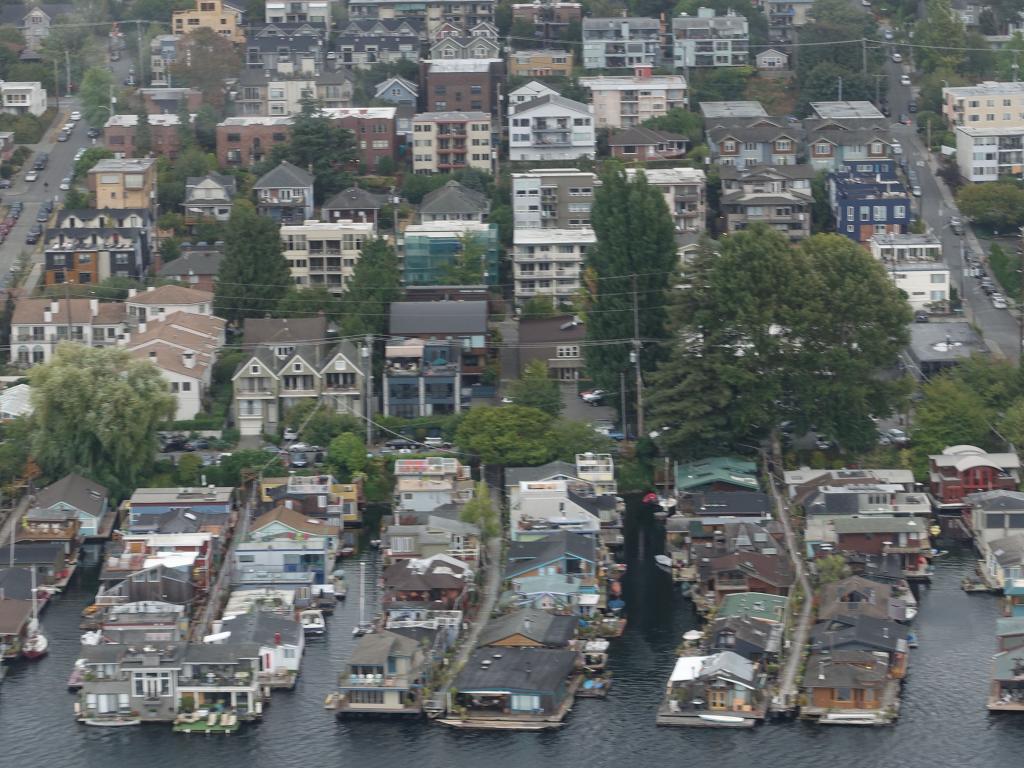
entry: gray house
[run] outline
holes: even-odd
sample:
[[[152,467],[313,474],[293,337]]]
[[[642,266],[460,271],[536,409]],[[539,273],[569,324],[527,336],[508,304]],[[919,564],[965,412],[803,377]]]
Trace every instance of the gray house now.
[[[470,221],[485,222],[490,210],[490,201],[486,195],[466,187],[455,181],[449,181],[443,186],[425,195],[419,208],[420,222],[425,223],[451,221]]]
[[[418,85],[401,77],[395,76],[375,85],[374,98],[399,105],[416,105],[418,100]]]
[[[21,32],[29,49],[34,51],[38,49],[44,40],[48,37],[51,25],[60,17],[74,12],[75,6],[69,3],[65,4],[61,3],[22,4],[18,3],[4,6],[0,11],[0,24],[14,26]]]
[[[110,509],[108,504],[109,492],[106,487],[80,475],[72,473],[51,484],[37,493],[31,511],[72,512],[79,520],[79,534],[83,539],[104,538],[109,536],[114,520],[114,510]]]
[[[282,161],[279,165],[262,176],[253,186],[253,191],[256,197],[257,210],[260,216],[268,217],[282,224],[300,224],[313,217],[314,205],[314,178],[312,174],[286,161]]]
[[[238,191],[234,177],[215,173],[210,173],[201,177],[187,177],[184,206],[186,224],[194,223],[196,219],[206,217],[225,223],[230,218],[232,199]]]

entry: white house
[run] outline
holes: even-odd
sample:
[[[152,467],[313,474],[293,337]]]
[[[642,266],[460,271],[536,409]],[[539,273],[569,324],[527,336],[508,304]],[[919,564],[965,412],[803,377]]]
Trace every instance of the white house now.
[[[512,540],[517,541],[539,538],[554,531],[562,530],[584,534],[597,535],[600,530],[600,519],[569,496],[569,485],[563,480],[546,481],[527,481],[520,483],[517,503],[510,507],[510,524]]]
[[[168,316],[176,312],[213,316],[213,293],[178,285],[169,284],[158,287],[149,287],[145,291],[129,290],[129,295],[125,303],[129,317],[138,322],[144,322],[149,319],[157,319]]]
[[[261,610],[243,614],[225,614],[219,625],[219,632],[230,632],[230,642],[243,642],[258,644],[261,661],[261,677],[271,683],[276,679],[297,675],[301,665],[305,642],[303,629],[298,622],[283,615]],[[215,621],[214,628],[218,626]]]
[[[592,107],[554,94],[549,94],[514,107],[509,119],[509,145],[510,161],[520,161],[573,160],[596,155],[596,140]]]
[[[394,471],[396,482],[394,494],[395,502],[394,506],[397,510],[413,512],[431,512],[441,506],[452,503],[464,503],[472,497],[473,485],[469,469],[455,458],[445,457],[428,457],[423,459],[403,459],[396,461]]]
[[[2,112],[9,114],[30,114],[38,116],[45,112],[47,107],[47,93],[40,82],[12,82],[0,81],[0,102],[2,102]]]
[[[772,48],[760,52],[755,55],[756,68],[765,71],[784,70],[788,68],[789,56],[785,52]]]
[[[535,100],[548,95],[559,95],[557,91],[538,81],[533,80],[512,91],[508,95],[508,104],[510,110],[521,105]]]
[[[950,270],[943,260],[941,242],[933,235],[897,234],[883,234],[872,237],[868,243],[873,256],[882,262],[894,284],[905,293],[911,306],[915,311],[933,307],[944,307],[950,298]]]
[[[115,345],[126,329],[125,305],[119,302],[102,303],[95,299],[72,299],[22,298],[17,301],[11,321],[11,358],[18,366],[25,367],[50,360],[56,347],[60,342],[69,340],[92,346]]]

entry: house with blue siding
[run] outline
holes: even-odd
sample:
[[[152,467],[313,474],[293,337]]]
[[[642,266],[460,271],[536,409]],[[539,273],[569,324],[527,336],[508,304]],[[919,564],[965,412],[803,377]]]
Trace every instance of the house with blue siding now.
[[[836,222],[836,232],[865,245],[876,235],[908,233],[911,222],[912,203],[910,194],[900,181],[838,173],[829,177],[830,200]]]
[[[403,243],[403,276],[405,285],[443,285],[448,283],[447,270],[454,266],[467,244],[471,243],[482,251],[480,257],[485,282],[490,285],[498,284],[498,234],[496,225],[473,221],[449,221],[417,224],[405,227]]]
[[[129,500],[128,529],[151,522],[148,518],[159,517],[173,510],[184,509],[217,514],[231,515],[234,503],[235,489],[230,487],[205,487],[189,488],[140,488],[135,491]]]
[[[791,165],[797,163],[803,145],[804,131],[800,124],[780,117],[725,117],[706,120],[706,134],[712,160],[715,164],[723,166],[748,167],[764,165]]]
[[[109,536],[114,522],[115,510],[111,509],[108,502],[109,492],[106,487],[80,475],[72,473],[56,481],[37,493],[31,512],[73,513],[77,518],[79,526],[78,534],[82,539],[105,538]]]

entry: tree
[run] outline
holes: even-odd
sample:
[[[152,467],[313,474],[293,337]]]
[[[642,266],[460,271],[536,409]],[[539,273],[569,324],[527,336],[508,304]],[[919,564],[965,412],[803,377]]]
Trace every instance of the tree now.
[[[300,112],[292,117],[291,135],[288,142],[274,147],[267,168],[275,166],[285,160],[300,168],[306,169],[311,168],[315,178],[315,190],[316,202],[320,203],[352,184],[351,170],[358,162],[357,146],[352,132],[333,123],[322,111],[321,104],[310,96],[304,96],[300,102]]]
[[[274,310],[275,317],[300,317],[317,315],[322,312],[329,318],[337,318],[341,313],[341,303],[337,297],[329,291],[325,285],[319,284],[306,287],[291,287],[278,302]]]
[[[913,437],[913,449],[915,460],[915,470],[920,478],[926,472],[928,456],[941,453],[944,448],[951,445],[968,444],[986,447],[992,442],[991,413],[968,385],[951,375],[945,374],[939,376],[924,386],[922,391],[923,397],[916,410]]]
[[[828,187],[828,170],[823,170],[818,172],[812,180],[811,185],[813,203],[811,219],[813,233],[833,231],[835,227],[834,216],[829,200]]]
[[[241,51],[233,46],[231,42],[211,29],[201,28],[179,40],[176,62],[168,68],[176,85],[195,88],[203,93],[203,102],[218,111],[223,109],[225,101],[225,81],[236,76],[242,65]]]
[[[918,69],[926,73],[940,69],[959,70],[964,61],[964,50],[966,44],[964,24],[952,9],[949,0],[926,0],[925,13],[920,16],[913,29],[914,59]]]
[[[237,324],[248,317],[262,317],[271,313],[293,283],[287,260],[283,256],[277,224],[271,219],[258,216],[251,202],[242,199],[234,201],[225,236],[225,251],[215,287],[215,304],[218,316]]]
[[[191,150],[197,146],[195,131],[192,117],[188,107],[187,99],[182,99],[177,113],[178,123],[176,132],[180,143],[180,152]]]
[[[516,405],[497,407],[478,407],[470,409],[462,419],[456,432],[456,443],[462,449],[478,456],[483,463],[505,466],[529,466],[544,463],[548,458],[549,450],[545,439],[551,419],[546,413],[537,409]]]
[[[219,121],[216,111],[209,104],[203,104],[196,113],[194,124],[196,141],[201,149],[207,152],[216,152],[216,127]]]
[[[51,361],[31,368],[28,375],[32,390],[33,419],[32,450],[36,460],[49,477],[60,477],[70,472],[79,472],[109,486],[118,499],[136,487],[139,478],[152,461],[156,445],[156,432],[160,424],[174,415],[175,401],[157,368],[119,348],[95,348],[70,343],[58,345]]]
[[[112,72],[108,68],[92,67],[85,74],[79,90],[79,95],[82,105],[83,116],[90,125],[97,127],[105,125],[111,114],[111,89],[113,85]]]
[[[479,285],[483,283],[487,256],[487,246],[480,238],[468,232],[459,237],[459,247],[451,262],[444,265],[442,271],[442,279],[444,285]]]
[[[554,417],[558,416],[562,408],[561,393],[559,383],[549,376],[546,363],[541,360],[532,360],[526,367],[521,377],[510,385],[509,394],[515,403],[524,406],[538,409]]]
[[[136,125],[134,139],[134,149],[133,154],[138,157],[145,157],[149,155],[152,150],[152,132],[147,111],[144,106],[140,106],[136,114]]]
[[[393,247],[386,240],[379,238],[375,240],[364,241],[360,258],[354,269],[345,294],[346,314],[342,329],[346,336],[368,334],[377,336],[386,333],[390,303],[401,299],[401,273],[398,258]]]
[[[327,463],[340,482],[350,482],[354,474],[365,470],[367,463],[367,447],[361,438],[352,432],[346,432],[339,435],[329,442],[327,456]]]
[[[306,400],[286,410],[283,426],[301,431],[299,437],[301,441],[312,445],[329,446],[334,438],[345,432],[358,432],[362,426],[362,422],[352,415],[335,412],[329,409],[321,402]]]
[[[874,428],[870,417],[889,413],[906,391],[904,380],[883,380],[878,373],[893,366],[906,342],[910,308],[877,262],[854,242],[837,235],[816,235],[794,250],[781,234],[757,225],[722,240],[717,251],[707,242],[684,272],[684,289],[678,293],[674,314],[676,341],[671,353],[651,379],[649,424],[662,431],[657,443],[674,456],[700,456],[764,438],[782,420],[793,419],[800,429],[815,424],[856,450],[874,443]]]
[[[180,486],[189,487],[195,487],[200,485],[200,477],[203,465],[200,457],[194,453],[186,453],[179,458],[177,466],[175,470],[175,480]]]
[[[704,121],[700,113],[694,112],[679,108],[675,108],[662,115],[644,121],[643,126],[651,129],[669,132],[687,136],[693,145],[701,144],[704,140]]]
[[[1008,231],[1016,228],[1024,223],[1024,190],[1011,181],[997,181],[983,184],[976,184],[963,187],[957,196],[957,203],[962,213],[978,224],[1001,231]]]
[[[86,150],[80,159],[75,163],[73,176],[73,180],[77,182],[84,181],[87,177],[89,171],[102,159],[108,159],[113,157],[113,152],[107,148],[101,147],[93,147]]]
[[[489,540],[501,534],[501,519],[495,508],[486,482],[481,481],[476,484],[473,497],[461,509],[459,515],[461,521],[477,526],[484,541]]]
[[[221,458],[220,464],[216,468],[216,474],[212,470],[208,474],[217,476],[220,485],[233,487],[241,485],[247,473],[260,474],[269,477],[280,477],[287,476],[288,472],[278,457],[260,450],[248,449],[234,452]]]
[[[743,98],[749,81],[754,72],[753,68],[748,66],[738,66],[736,67],[722,67],[700,68],[691,70],[692,98],[693,102],[698,105],[706,101],[724,101],[739,100]]]
[[[65,193],[63,208],[67,210],[79,210],[91,207],[88,193],[77,187],[73,187]]]
[[[850,575],[850,569],[846,562],[845,558],[840,554],[834,554],[818,559],[816,562],[819,586],[829,584],[843,579]]]
[[[593,427],[585,422],[566,419],[558,419],[550,425],[547,433],[546,442],[550,452],[550,460],[560,460],[574,463],[576,453],[610,453],[613,449],[613,440],[595,431]]]
[[[634,316],[638,319],[640,338],[657,344],[668,337],[667,320],[667,297],[676,280],[678,263],[673,222],[660,192],[648,184],[642,172],[629,181],[620,165],[612,165],[602,176],[602,184],[595,192],[592,217],[597,243],[587,249],[585,264],[593,273],[586,310],[587,345],[585,351],[588,370],[597,387],[617,390],[619,373],[630,365],[630,345],[623,340],[633,335]],[[663,349],[653,346],[642,351],[641,361],[645,370],[652,371]]]

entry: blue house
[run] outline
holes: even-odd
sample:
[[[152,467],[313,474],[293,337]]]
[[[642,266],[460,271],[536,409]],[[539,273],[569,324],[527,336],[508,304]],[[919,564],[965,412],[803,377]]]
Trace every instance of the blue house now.
[[[836,222],[836,231],[861,244],[866,244],[873,236],[885,234],[905,234],[910,230],[912,203],[909,193],[899,180],[892,179],[888,180],[874,177],[837,173],[829,177],[830,198]]]
[[[109,492],[106,487],[73,472],[42,489],[36,496],[34,505],[30,511],[72,513],[77,517],[79,524],[79,534],[83,539],[98,538],[105,538],[109,536],[114,522],[114,512],[108,505]]]
[[[593,576],[596,572],[596,562],[597,558],[595,541],[592,537],[572,532],[559,531],[543,538],[529,541],[514,541],[509,544],[508,562],[505,575],[506,579],[521,579],[525,577],[562,575]],[[579,591],[587,591],[584,587]]]
[[[400,105],[406,104],[415,105],[418,99],[418,85],[404,78],[395,76],[379,83],[375,87],[374,98]]]
[[[153,523],[152,517],[159,517],[172,510],[184,509],[213,514],[230,514],[233,508],[235,488],[227,487],[197,488],[141,488],[136,490],[128,502],[129,508],[128,528],[132,532],[136,527],[149,525]]]

